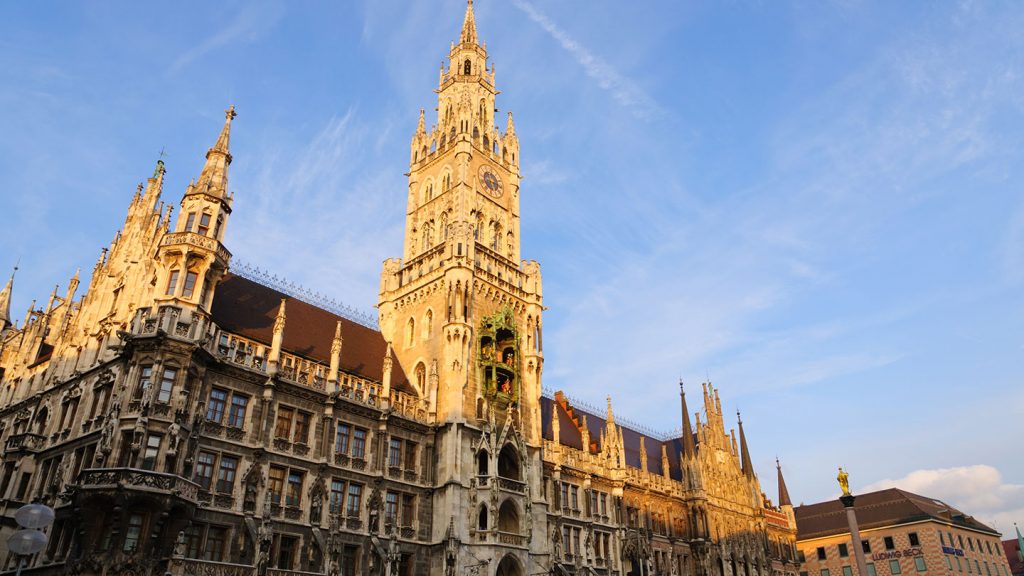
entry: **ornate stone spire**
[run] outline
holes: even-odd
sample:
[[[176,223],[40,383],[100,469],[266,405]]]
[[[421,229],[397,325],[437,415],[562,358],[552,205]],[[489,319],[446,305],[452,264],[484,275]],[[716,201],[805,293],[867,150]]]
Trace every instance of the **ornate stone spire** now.
[[[509,110],[507,118],[507,128],[506,133],[509,135],[515,135],[515,127],[513,119],[513,114]]]
[[[644,436],[640,436],[640,444],[639,448],[640,458],[640,469],[645,472],[649,471],[648,470],[648,457],[646,447],[646,440]]]
[[[739,428],[740,444],[742,470],[745,476],[752,478],[754,477],[754,473],[745,436],[742,420],[739,411],[737,411],[738,424]]]
[[[225,111],[226,119],[221,132],[214,146],[207,152],[205,165],[193,190],[198,193],[203,193],[222,198],[227,196],[228,178],[228,173],[227,169],[232,160],[229,147],[231,122],[237,116],[233,105]]]
[[[392,373],[393,365],[393,351],[391,342],[388,341],[385,356],[383,360],[382,383],[381,402],[383,407],[387,408],[390,402]]]
[[[19,266],[15,266],[10,277],[2,291],[0,291],[0,331],[4,330],[12,325],[10,313],[10,303],[12,295],[14,278]]]
[[[343,343],[343,339],[341,333],[341,320],[336,322],[336,329],[332,342],[329,372],[327,376],[328,383],[333,385],[328,388],[336,388],[339,376],[340,361]]]
[[[419,116],[416,134],[419,135],[425,135],[425,109],[421,108]]]
[[[681,378],[679,383],[680,389],[682,420],[682,435],[683,455],[688,458],[695,457],[696,451],[693,436],[693,430],[690,421],[688,408],[685,395],[683,380]]]
[[[467,7],[460,37],[460,44],[476,44],[478,43],[474,12],[473,11],[473,0],[468,0]]]
[[[781,468],[781,465],[778,458],[776,458],[778,487],[778,502],[779,506],[792,506],[791,500],[783,475]]]
[[[609,425],[613,426],[615,422],[612,407],[612,402],[611,397],[609,394],[607,397],[607,416],[606,420]]]
[[[271,349],[268,359],[268,373],[271,377],[277,374],[279,367],[286,320],[286,299],[282,297],[273,327],[273,332]]]

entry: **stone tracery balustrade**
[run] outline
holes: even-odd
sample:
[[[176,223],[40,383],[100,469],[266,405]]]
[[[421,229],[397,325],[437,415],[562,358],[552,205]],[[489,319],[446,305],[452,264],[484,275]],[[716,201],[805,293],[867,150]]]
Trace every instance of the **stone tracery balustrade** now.
[[[29,432],[24,433],[13,434],[7,439],[6,448],[7,452],[22,450],[36,452],[45,448],[47,441],[47,437],[45,436]]]
[[[172,558],[169,562],[167,572],[177,576],[255,576],[256,570],[254,566],[243,565],[220,562],[181,558]]]
[[[193,503],[198,502],[199,492],[199,486],[195,483],[175,475],[151,471],[129,468],[101,468],[83,470],[77,483],[81,490],[114,490],[126,487],[139,490],[168,493],[178,496]]]
[[[161,246],[186,245],[191,245],[200,247],[215,252],[217,256],[221,261],[225,262],[229,261],[231,257],[231,253],[216,239],[193,232],[178,232],[166,234],[161,241]]]

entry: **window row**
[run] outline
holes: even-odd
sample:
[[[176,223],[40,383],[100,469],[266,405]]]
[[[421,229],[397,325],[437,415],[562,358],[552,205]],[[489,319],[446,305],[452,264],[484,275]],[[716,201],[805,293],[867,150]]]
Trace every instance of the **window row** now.
[[[418,451],[418,443],[409,440],[393,437],[389,440],[388,461],[389,468],[403,468],[411,471],[416,469],[416,463]]]
[[[215,489],[216,492],[224,494],[232,494],[239,466],[239,457],[230,455],[201,451],[197,457],[195,468],[194,480],[202,489],[207,490]],[[214,486],[214,478],[216,478],[216,483]]]
[[[140,366],[138,381],[133,396],[132,400],[141,400],[149,394],[150,389],[154,386],[154,381],[159,387],[157,392],[156,401],[159,403],[168,403],[170,402],[174,386],[178,376],[178,369],[174,367],[165,366],[161,369],[156,369],[156,374],[154,366],[150,364]]]

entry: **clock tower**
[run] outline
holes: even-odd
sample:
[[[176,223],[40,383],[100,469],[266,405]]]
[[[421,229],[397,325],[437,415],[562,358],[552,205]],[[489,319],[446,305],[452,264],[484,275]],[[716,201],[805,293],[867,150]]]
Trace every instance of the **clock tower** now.
[[[439,426],[434,535],[443,537],[452,517],[460,519],[451,526],[461,540],[475,546],[497,544],[499,532],[523,536],[504,538],[525,553],[529,541],[544,542],[543,527],[533,536],[531,525],[544,526],[540,453],[541,440],[542,298],[540,266],[534,261],[520,260],[520,205],[519,144],[510,112],[503,132],[495,123],[495,68],[488,65],[486,45],[479,43],[471,0],[469,0],[458,43],[453,43],[439,74],[436,124],[429,127],[423,109],[411,141],[403,256],[384,261],[378,307],[380,327],[414,388],[426,403]],[[481,476],[494,473],[516,481],[507,497],[495,492],[490,513],[477,511]],[[498,505],[509,500],[516,513],[502,516]]]

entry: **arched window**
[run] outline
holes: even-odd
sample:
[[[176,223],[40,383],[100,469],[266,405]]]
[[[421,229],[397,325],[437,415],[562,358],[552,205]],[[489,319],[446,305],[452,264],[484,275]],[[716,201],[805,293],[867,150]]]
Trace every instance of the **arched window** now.
[[[437,148],[437,141],[432,139],[430,147],[430,152],[431,154],[435,152]]]
[[[432,310],[428,309],[424,316],[424,324],[423,328],[424,334],[424,338],[428,339],[432,337],[433,315]]]
[[[425,392],[426,386],[426,369],[424,364],[421,362],[415,367],[415,384],[417,389],[421,394]]]
[[[48,410],[44,407],[36,414],[35,419],[35,433],[42,436],[45,432],[48,419]]]
[[[439,147],[444,150],[446,143],[446,135],[442,133],[440,140]]]
[[[498,475],[505,478],[516,480],[520,480],[520,463],[519,454],[515,447],[510,444],[506,444],[499,453],[498,462]]]
[[[490,146],[490,142],[489,138],[485,135],[484,134],[483,141],[483,145],[484,149],[488,149]]]
[[[478,476],[485,476],[489,474],[489,455],[486,450],[482,450],[477,454]]]
[[[456,137],[456,131],[454,126],[452,126],[450,130],[449,137],[450,140],[454,142],[454,141]]]
[[[444,212],[441,216],[440,221],[440,233],[442,241],[447,240],[448,234],[448,212]]]
[[[511,533],[519,533],[520,529],[519,513],[515,504],[510,498],[503,502],[499,509],[498,516],[498,530],[502,532]]]
[[[446,173],[445,173],[442,178],[442,191],[447,191],[450,187],[450,174]]]
[[[482,531],[486,531],[488,528],[488,517],[487,508],[486,504],[482,504],[479,511],[478,520],[478,530]]]
[[[463,72],[466,75],[470,75],[472,69],[471,65],[471,61],[468,59],[464,61]]]
[[[493,225],[493,229],[491,243],[491,248],[499,253],[501,248],[500,244],[502,236],[501,229],[501,225],[496,222]]]
[[[474,127],[472,135],[473,141],[477,140],[480,136],[478,127]]]
[[[406,345],[409,347],[415,345],[415,318],[409,318],[407,325],[407,334]]]

